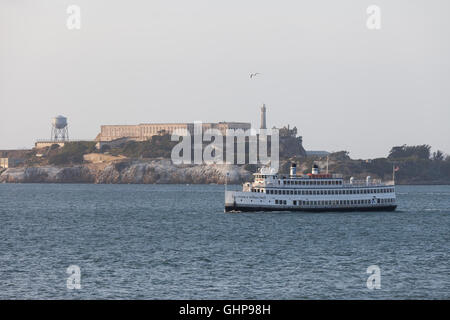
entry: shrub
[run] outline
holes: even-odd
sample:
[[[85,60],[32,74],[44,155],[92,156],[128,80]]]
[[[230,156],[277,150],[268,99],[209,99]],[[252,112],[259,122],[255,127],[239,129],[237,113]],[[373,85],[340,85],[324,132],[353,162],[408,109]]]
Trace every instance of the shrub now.
[[[57,150],[57,153],[53,154],[49,157],[49,163],[54,165],[75,164],[79,164],[83,162],[83,155],[86,154],[91,153],[95,151],[95,142],[69,142],[65,143],[64,147]]]

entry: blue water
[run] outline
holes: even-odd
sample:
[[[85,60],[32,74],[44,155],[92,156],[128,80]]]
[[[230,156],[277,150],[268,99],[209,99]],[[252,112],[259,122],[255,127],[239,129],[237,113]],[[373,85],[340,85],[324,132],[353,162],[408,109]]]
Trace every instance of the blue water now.
[[[397,187],[399,208],[397,212],[357,213],[257,213],[224,214],[223,209],[223,186],[209,185],[113,185],[51,184],[1,184],[0,192],[0,299],[7,299],[207,299],[345,299],[349,298],[380,299],[450,298],[450,186],[401,186]],[[81,290],[69,290],[66,286],[68,265],[78,265],[81,270]],[[381,271],[381,289],[369,290],[365,284],[369,275],[365,272],[370,265],[378,265]]]

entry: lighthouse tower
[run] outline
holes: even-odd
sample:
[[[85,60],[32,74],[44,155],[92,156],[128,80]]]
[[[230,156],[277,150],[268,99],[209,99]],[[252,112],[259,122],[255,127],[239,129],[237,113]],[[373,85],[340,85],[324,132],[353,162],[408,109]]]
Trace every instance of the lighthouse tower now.
[[[266,107],[264,103],[263,106],[261,108],[261,116],[260,129],[266,129]]]

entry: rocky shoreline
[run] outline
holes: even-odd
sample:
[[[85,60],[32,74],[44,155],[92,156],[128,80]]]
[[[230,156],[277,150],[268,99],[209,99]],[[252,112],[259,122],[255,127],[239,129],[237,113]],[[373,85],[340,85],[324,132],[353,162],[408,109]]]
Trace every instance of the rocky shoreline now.
[[[252,173],[239,166],[231,165],[185,165],[179,166],[173,165],[170,160],[154,160],[149,162],[133,161],[126,161],[104,164],[85,164],[66,167],[49,166],[11,168],[4,170],[0,175],[0,183],[85,183],[108,184],[207,184],[214,183],[221,184],[225,183],[225,178],[228,171],[228,184],[239,183],[252,180]]]
[[[240,184],[244,182],[253,180],[251,171],[246,170],[244,166],[230,165],[173,165],[170,159],[138,160],[127,159],[118,161],[98,163],[86,163],[78,165],[64,166],[53,166],[49,165],[12,168],[0,170],[0,183],[83,183],[106,184],[223,184],[228,171],[228,184]],[[449,185],[450,181],[444,178],[424,180],[413,176],[409,176],[396,179],[396,184],[401,185]],[[375,177],[375,173],[363,172],[358,175],[360,179],[368,175]],[[305,170],[309,167],[304,164],[298,167],[300,172]],[[384,181],[390,180],[390,175],[379,177]],[[290,161],[282,161],[280,166],[285,167]],[[349,176],[344,174],[344,179],[349,179]],[[287,171],[280,168],[282,173]]]

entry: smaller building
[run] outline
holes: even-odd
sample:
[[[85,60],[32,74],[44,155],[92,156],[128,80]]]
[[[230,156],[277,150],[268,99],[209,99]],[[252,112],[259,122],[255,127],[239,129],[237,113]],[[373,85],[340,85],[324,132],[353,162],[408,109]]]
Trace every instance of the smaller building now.
[[[65,143],[66,142],[59,141],[43,140],[39,140],[35,142],[35,148],[38,149],[46,148],[47,147],[51,147],[51,146],[56,144],[57,145],[60,147],[64,147]]]
[[[15,167],[24,163],[24,161],[23,159],[7,158],[0,158],[0,168],[10,168]]]
[[[331,154],[329,153],[331,152],[323,151],[306,151],[307,158],[308,157],[325,157]]]
[[[42,148],[52,147],[53,145],[57,145],[61,148],[65,146],[65,144],[79,142],[95,142],[91,140],[66,140],[62,141],[58,140],[59,141],[53,140],[37,140],[35,143],[35,149],[44,149]]]

